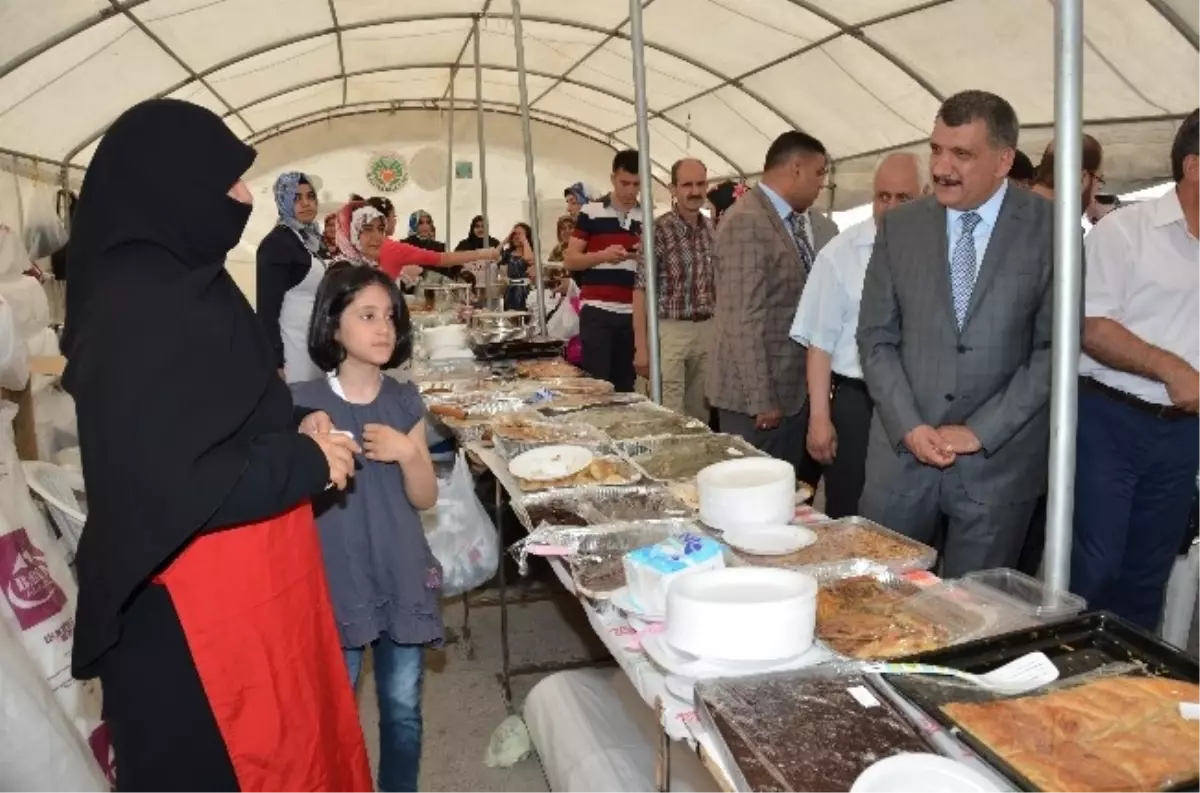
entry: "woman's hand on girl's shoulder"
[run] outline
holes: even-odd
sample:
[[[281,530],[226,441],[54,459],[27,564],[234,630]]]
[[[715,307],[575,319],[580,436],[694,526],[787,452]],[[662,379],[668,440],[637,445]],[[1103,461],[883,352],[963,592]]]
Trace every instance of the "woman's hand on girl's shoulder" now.
[[[418,446],[409,436],[387,425],[379,424],[366,424],[363,430],[363,446],[368,460],[403,464],[416,459],[420,453]]]

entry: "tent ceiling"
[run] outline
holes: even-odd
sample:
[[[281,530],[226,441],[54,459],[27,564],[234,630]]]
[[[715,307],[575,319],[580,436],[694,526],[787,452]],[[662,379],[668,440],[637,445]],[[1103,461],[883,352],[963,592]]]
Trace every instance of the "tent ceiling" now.
[[[441,108],[475,106],[473,23],[479,18],[484,106],[511,113],[518,102],[510,0],[75,0],[0,5],[0,148],[85,167],[104,128],[126,107],[151,95],[185,98],[215,110],[242,138],[261,139],[311,121],[391,106]],[[803,128],[823,140],[837,161],[858,160],[924,140],[940,99],[966,87],[986,88],[1009,98],[1027,129],[1045,128],[1053,122],[1053,0],[643,0],[652,154],[661,165],[688,153],[706,160],[712,175],[754,175],[771,139],[786,128]],[[1085,17],[1084,112],[1087,127],[1102,136],[1108,125],[1149,125],[1160,139],[1161,123],[1190,112],[1200,91],[1197,73],[1197,4],[1192,0],[1087,0]],[[636,139],[627,3],[622,0],[522,0],[526,57],[533,116],[611,145],[633,145]],[[1130,173],[1131,183],[1162,174]]]

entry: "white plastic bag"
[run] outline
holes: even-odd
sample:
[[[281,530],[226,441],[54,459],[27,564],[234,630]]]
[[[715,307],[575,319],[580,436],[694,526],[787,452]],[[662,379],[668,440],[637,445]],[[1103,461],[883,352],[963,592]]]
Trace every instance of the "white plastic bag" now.
[[[0,296],[0,386],[16,392],[25,388],[29,381],[28,353],[26,343],[18,334],[11,306]]]
[[[426,537],[433,554],[442,567],[442,595],[449,598],[483,585],[496,573],[499,560],[499,538],[493,523],[475,493],[473,480],[463,454],[460,450],[448,485],[439,488],[438,502],[431,512],[436,511],[436,526],[427,532]]]
[[[76,681],[71,674],[71,658],[78,591],[62,550],[30,494],[16,450],[12,426],[17,407],[4,401],[0,406],[0,622],[17,636],[68,717],[95,754],[98,762],[107,773],[113,769],[106,726],[101,722],[101,699],[98,681]]]
[[[68,233],[58,213],[58,188],[38,182],[31,201],[26,210],[24,236],[25,245],[34,260],[50,256],[64,246],[68,240]]]

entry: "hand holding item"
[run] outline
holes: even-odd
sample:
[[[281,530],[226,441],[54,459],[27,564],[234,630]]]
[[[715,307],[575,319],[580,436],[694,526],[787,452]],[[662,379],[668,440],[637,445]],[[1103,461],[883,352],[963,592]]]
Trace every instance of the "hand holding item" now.
[[[417,458],[419,451],[417,445],[405,434],[389,426],[381,424],[366,424],[363,430],[363,444],[367,459],[380,462],[387,462],[403,464]]]
[[[325,456],[329,467],[329,480],[333,486],[340,490],[344,490],[355,471],[354,454],[361,451],[352,438],[345,435],[330,433],[309,436],[318,444]]]
[[[648,353],[642,346],[635,349],[633,364],[636,374],[644,378],[649,378],[649,358]]]
[[[755,425],[757,430],[771,430],[775,429],[781,424],[782,418],[782,412],[777,409],[758,414],[755,418]]]
[[[302,420],[299,426],[299,432],[310,436],[323,435],[333,432],[335,428],[333,423],[328,414],[323,411],[318,411],[309,414]]]
[[[922,463],[939,468],[945,468],[954,463],[956,457],[954,449],[950,445],[931,425],[920,425],[905,435],[904,442],[909,451]]]
[[[829,418],[810,418],[806,440],[806,447],[811,456],[824,465],[830,465],[836,457],[837,441],[837,434],[832,422]]]
[[[618,245],[611,245],[603,250],[604,259],[605,263],[614,264],[624,261],[630,257],[630,253],[624,246]]]
[[[936,430],[955,455],[973,454],[979,452],[982,446],[978,438],[970,428],[964,425],[944,425]]]
[[[414,286],[419,282],[422,272],[422,268],[418,265],[407,265],[402,267],[399,273],[398,280],[405,286]]]

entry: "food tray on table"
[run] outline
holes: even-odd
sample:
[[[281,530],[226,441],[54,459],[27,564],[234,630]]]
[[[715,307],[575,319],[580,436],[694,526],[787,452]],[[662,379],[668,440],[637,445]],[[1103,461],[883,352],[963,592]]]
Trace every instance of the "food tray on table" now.
[[[641,394],[631,393],[611,393],[607,394],[569,394],[553,396],[551,400],[538,408],[539,412],[549,418],[567,416],[589,408],[631,405],[648,402],[647,398]]]
[[[986,631],[989,626],[985,618],[939,596],[934,587],[925,590],[882,565],[867,560],[857,559],[837,565],[828,565],[815,571],[819,584],[817,611],[816,636],[832,650],[846,657],[861,660],[875,660],[892,658],[922,650],[947,646]]]
[[[1059,681],[1038,692],[1007,698],[973,686],[917,675],[885,675],[888,682],[916,706],[950,731],[1022,790],[1104,788],[1115,790],[1145,790],[1154,785],[1122,776],[1154,757],[1166,757],[1167,732],[1157,733],[1159,746],[1137,751],[1137,757],[1117,755],[1106,761],[1100,756],[1121,744],[1114,735],[1122,720],[1129,721],[1153,710],[1143,699],[1140,706],[1125,702],[1112,686],[1124,686],[1129,679],[1145,678],[1178,681],[1188,690],[1176,700],[1196,702],[1200,663],[1197,658],[1173,647],[1109,613],[1094,612],[903,659],[909,661],[947,666],[969,672],[983,674],[1031,652],[1044,652],[1060,671]],[[1110,732],[1085,758],[1066,736],[1045,731],[1071,714],[1072,732],[1082,735],[1097,714],[1110,715],[1115,723],[1104,728]],[[1097,695],[1094,703],[1056,701],[1058,717],[1040,709],[1045,695],[1074,691]],[[1187,779],[1169,775],[1161,790],[1196,790],[1198,773],[1194,768]],[[1010,725],[1004,739],[985,740],[975,732],[992,732],[996,725]],[[1076,776],[1053,782],[1055,775],[1082,771],[1101,774],[1085,781]],[[1040,741],[1039,747],[999,746],[1003,742]],[[1197,739],[1190,735],[1190,762],[1197,763]],[[1046,769],[1039,757],[1053,762],[1056,751],[1063,761]],[[980,719],[989,720],[980,703],[995,709],[988,727]],[[1048,780],[1039,786],[1031,776]],[[1004,705],[1005,701],[1019,701],[1018,705]],[[1101,684],[1103,689],[1083,690]]]
[[[765,557],[738,552],[747,563],[756,566],[768,566],[801,569],[810,573],[820,573],[808,568],[829,564],[839,564],[851,559],[868,559],[885,565],[895,571],[928,570],[936,560],[935,550],[867,519],[858,516],[805,525],[817,534],[817,540],[814,544],[788,555]]]
[[[464,443],[477,441],[487,444],[492,443],[491,423],[496,416],[507,413],[516,414],[529,409],[528,403],[517,399],[494,399],[467,405],[448,403],[431,404],[429,410],[446,426],[452,430],[460,442]],[[537,416],[531,412],[530,416]]]
[[[617,523],[643,521],[689,519],[694,517],[695,512],[658,485],[637,485],[623,488],[603,487],[589,488],[579,493],[579,499],[607,521]]]
[[[562,340],[548,339],[518,339],[481,344],[472,344],[471,348],[477,359],[486,361],[503,360],[522,360],[557,357],[562,355],[564,344]]]
[[[510,460],[527,451],[547,445],[566,445],[585,446],[599,456],[616,454],[605,435],[589,425],[549,422],[533,411],[514,414],[502,414],[494,418],[491,424],[492,439],[497,452],[503,459]]]
[[[542,380],[558,378],[576,378],[583,377],[584,372],[576,366],[559,357],[541,360],[519,360],[514,362],[515,373],[518,377],[533,380]]]
[[[533,492],[556,489],[576,488],[600,485],[621,486],[636,484],[644,478],[644,473],[634,464],[624,458],[613,456],[596,456],[587,467],[573,475],[554,480],[529,480],[514,476],[522,492]]]
[[[710,465],[727,460],[756,456],[768,456],[738,436],[723,434],[697,434],[630,441],[618,443],[618,448],[644,470],[649,478],[661,482],[693,480],[699,471]]]
[[[930,750],[917,732],[885,698],[875,695],[865,675],[834,666],[819,666],[813,668],[730,679],[697,682],[695,688],[696,711],[700,722],[716,744],[716,752],[737,791],[849,791],[860,774],[879,760],[899,753],[924,753]]]
[[[607,404],[582,408],[576,410],[566,411],[566,415],[558,415],[564,412],[556,409],[554,403],[539,407],[539,411],[546,415],[549,420],[588,424],[602,431],[621,424],[657,418],[675,416],[674,412],[647,400],[640,400],[629,403]]]
[[[529,385],[547,389],[553,394],[556,399],[566,396],[590,396],[594,397],[610,395],[614,393],[614,387],[610,382],[587,377],[546,377],[529,381]]]
[[[604,519],[579,500],[573,493],[565,493],[558,491],[545,491],[538,493],[532,493],[511,501],[511,507],[522,524],[531,532],[545,526],[553,528],[578,528],[604,522]]]

